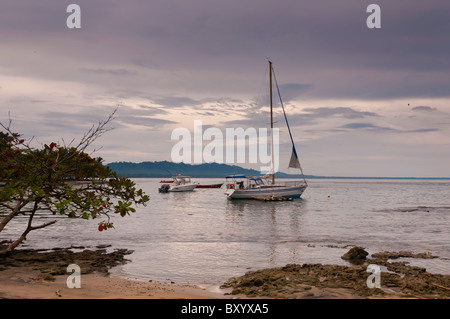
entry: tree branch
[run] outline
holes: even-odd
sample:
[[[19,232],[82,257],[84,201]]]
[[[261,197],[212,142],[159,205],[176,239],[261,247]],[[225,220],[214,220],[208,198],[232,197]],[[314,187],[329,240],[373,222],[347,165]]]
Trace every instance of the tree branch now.
[[[34,230],[43,228],[53,224],[56,223],[56,220],[37,226],[32,226],[32,221],[35,213],[38,208],[38,207],[40,200],[38,199],[34,202],[34,206],[30,215],[27,227],[26,229],[18,239],[13,242],[5,249],[0,251],[0,255],[3,254],[7,253],[13,250],[21,243],[25,240],[28,233]]]
[[[22,208],[29,203],[29,200],[21,200],[19,201],[18,201],[12,212],[5,216],[0,223],[0,233],[4,228],[14,217],[20,213]]]
[[[44,224],[42,224],[38,226],[36,226],[30,227],[30,231],[40,229],[51,225],[56,223],[57,221],[55,220]]]

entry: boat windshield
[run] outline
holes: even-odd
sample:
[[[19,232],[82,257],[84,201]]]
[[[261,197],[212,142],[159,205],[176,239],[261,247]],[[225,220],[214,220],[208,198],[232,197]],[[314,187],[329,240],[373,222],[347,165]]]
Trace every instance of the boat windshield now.
[[[183,184],[190,183],[190,177],[186,176],[175,176],[177,177],[173,177],[175,185],[176,184]]]
[[[251,185],[264,185],[264,183],[262,179],[260,178],[252,178],[249,180]]]

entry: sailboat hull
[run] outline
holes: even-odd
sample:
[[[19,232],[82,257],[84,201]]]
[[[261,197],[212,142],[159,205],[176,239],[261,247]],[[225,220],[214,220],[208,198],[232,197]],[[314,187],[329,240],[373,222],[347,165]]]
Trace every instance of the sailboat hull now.
[[[226,194],[228,199],[259,199],[267,197],[297,198],[300,198],[307,186],[305,185],[301,185],[297,186],[268,186],[260,188],[249,188],[241,190],[239,189],[231,189],[227,190]]]

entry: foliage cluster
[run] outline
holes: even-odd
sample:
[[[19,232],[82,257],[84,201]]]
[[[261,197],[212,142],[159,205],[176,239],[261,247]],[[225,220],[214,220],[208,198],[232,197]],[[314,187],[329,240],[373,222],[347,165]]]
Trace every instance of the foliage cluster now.
[[[119,176],[108,167],[104,166],[101,158],[94,158],[86,152],[86,148],[96,139],[106,131],[105,127],[112,119],[113,113],[108,119],[91,128],[76,146],[67,145],[54,142],[36,148],[31,146],[32,139],[26,140],[17,133],[10,131],[10,125],[6,126],[2,124],[4,131],[0,133],[0,212],[0,233],[15,216],[24,215],[28,217],[28,222],[22,234],[5,248],[0,250],[0,254],[9,252],[18,246],[26,237],[29,232],[38,229],[54,224],[56,220],[37,225],[33,225],[33,219],[37,213],[44,213],[64,215],[72,218],[95,219],[102,219],[97,227],[100,231],[112,228],[113,224],[110,220],[111,214],[118,214],[123,217],[135,212],[134,206],[144,205],[149,201],[149,197],[142,190],[137,188],[132,180]]]

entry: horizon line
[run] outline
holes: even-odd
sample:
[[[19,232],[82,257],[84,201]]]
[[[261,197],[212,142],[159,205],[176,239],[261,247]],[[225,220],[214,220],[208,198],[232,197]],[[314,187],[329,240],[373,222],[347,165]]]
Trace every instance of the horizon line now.
[[[444,180],[450,180],[450,177],[430,177],[398,176],[347,176],[331,175],[309,174],[304,174],[305,178],[309,178],[326,179],[326,178],[333,179],[421,179]],[[199,166],[209,164],[214,164],[230,166],[236,166],[246,170],[251,170],[258,171],[255,169],[249,168],[245,168],[236,164],[230,164],[213,162],[203,163],[194,163],[196,164],[182,162],[178,163],[173,162],[165,160],[159,161],[152,161],[147,161],[138,162],[124,161],[119,161],[111,162],[104,165],[107,166],[113,164],[128,163],[132,164],[153,163],[159,163],[163,162],[170,163],[177,165],[181,164],[193,166]],[[275,173],[278,173],[286,175],[292,175],[292,177],[300,174],[293,174],[279,171]],[[153,173],[149,175],[154,175]],[[159,177],[158,175],[154,177]]]

